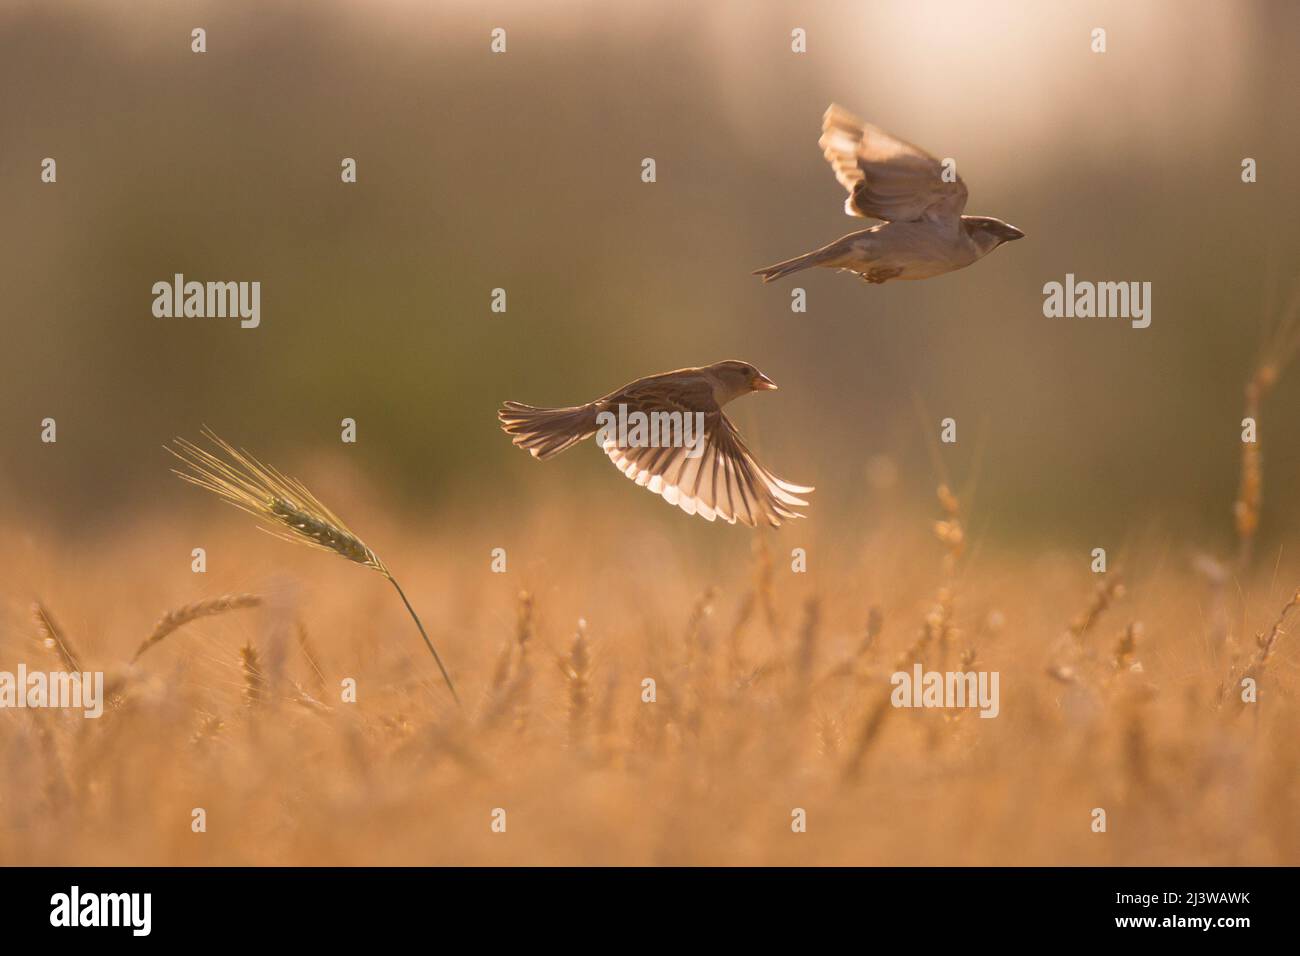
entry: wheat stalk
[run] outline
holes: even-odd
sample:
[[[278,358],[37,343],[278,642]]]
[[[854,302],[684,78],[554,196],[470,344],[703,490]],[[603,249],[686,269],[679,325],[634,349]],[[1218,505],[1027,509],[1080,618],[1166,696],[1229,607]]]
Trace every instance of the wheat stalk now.
[[[1300,606],[1300,588],[1298,588],[1287,603],[1283,607],[1267,635],[1259,635],[1257,639],[1257,653],[1255,661],[1255,669],[1262,668],[1270,656],[1278,640],[1284,633],[1283,628],[1291,612]]]
[[[883,628],[883,613],[880,607],[874,605],[869,608],[866,628],[863,639],[858,648],[857,655],[861,656],[866,654],[873,647]]]
[[[298,647],[311,669],[312,680],[317,696],[323,696],[325,691],[326,683],[324,672],[318,660],[318,655],[314,650],[305,624],[300,619],[296,626],[296,634]]]
[[[1276,386],[1281,375],[1300,352],[1300,287],[1298,285],[1290,305],[1262,336],[1262,347],[1254,371],[1246,385],[1244,416],[1255,421],[1256,438],[1255,442],[1242,442],[1238,490],[1233,506],[1234,523],[1238,538],[1238,566],[1243,571],[1249,566],[1259,525],[1262,500],[1263,468],[1258,429],[1261,410],[1265,400]]]
[[[892,700],[893,687],[888,685],[878,696],[873,706],[867,710],[848,759],[843,766],[841,777],[845,783],[859,780],[864,760],[878,739],[889,713],[894,709]],[[919,662],[928,638],[924,633],[913,645],[896,658],[894,669],[898,671],[908,669],[913,662]]]
[[[946,517],[934,523],[933,529],[936,536],[946,549],[944,560],[944,570],[950,579],[953,574],[956,566],[964,551],[966,541],[959,502],[946,483],[941,483],[937,489],[937,497]]]
[[[177,439],[174,447],[166,447],[188,470],[174,472],[182,479],[212,492],[231,504],[258,519],[266,530],[279,537],[338,555],[382,574],[395,588],[416,625],[458,706],[460,700],[448,672],[406,595],[383,561],[330,510],[300,482],[259,461],[248,453],[235,448],[205,427],[202,434],[227,457],[219,457],[184,439]]]
[[[73,673],[81,672],[79,656],[68,641],[62,630],[55,621],[51,613],[41,602],[37,601],[32,606],[33,618],[42,636],[42,643],[48,649],[53,650],[63,664],[66,670]]]
[[[1121,579],[1116,573],[1111,573],[1097,583],[1092,600],[1084,611],[1073,619],[1068,626],[1068,632],[1078,644],[1082,645],[1084,637],[1089,633],[1100,617],[1116,600],[1124,596],[1125,590]]]
[[[223,727],[223,720],[215,714],[208,714],[203,716],[199,726],[189,740],[190,746],[200,748],[206,745],[219,734]]]
[[[150,635],[144,640],[131,659],[131,664],[135,663],[147,650],[181,627],[198,619],[223,613],[229,610],[256,607],[262,604],[262,597],[252,594],[230,594],[181,606],[167,613],[158,621]]]
[[[1238,492],[1233,505],[1234,522],[1239,541],[1238,564],[1243,570],[1250,562],[1254,540],[1259,524],[1262,499],[1262,458],[1257,433],[1255,442],[1241,442],[1240,471]],[[1276,382],[1278,373],[1276,366],[1266,363],[1259,367],[1246,386],[1244,416],[1254,421],[1258,430],[1261,404]]]
[[[848,760],[843,764],[842,779],[846,782],[856,781],[860,775],[863,761],[877,739],[888,715],[892,709],[890,692],[886,691],[878,694],[874,704],[867,712],[857,736]]]
[[[693,658],[698,650],[707,652],[709,643],[706,624],[713,613],[713,603],[717,595],[716,586],[709,585],[693,604],[687,619],[685,642],[688,652]]]
[[[252,644],[248,642],[239,651],[242,671],[244,676],[244,687],[243,696],[246,705],[251,708],[255,708],[259,706],[265,701],[267,693],[267,681],[261,665],[259,656]]]
[[[751,589],[742,598],[728,633],[726,648],[727,655],[726,665],[728,676],[743,670],[743,654],[744,634],[753,615],[757,600],[757,594]]]
[[[567,682],[569,707],[569,729],[570,745],[573,750],[580,748],[586,735],[587,720],[591,704],[590,672],[591,668],[591,659],[586,633],[586,622],[580,618],[568,658],[560,657],[557,662]]]

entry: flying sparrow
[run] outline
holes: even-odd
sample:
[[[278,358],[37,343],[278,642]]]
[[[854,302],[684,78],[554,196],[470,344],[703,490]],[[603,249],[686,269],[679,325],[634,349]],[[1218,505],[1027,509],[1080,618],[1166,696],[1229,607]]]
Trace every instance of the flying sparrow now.
[[[564,408],[541,408],[507,401],[497,415],[514,443],[544,461],[596,433],[604,451],[624,475],[690,514],[755,527],[761,519],[776,528],[784,519],[804,516],[792,508],[808,504],[798,496],[814,489],[782,481],[758,463],[721,407],[749,392],[777,389],[773,382],[747,362],[725,361],[704,367],[687,368],[642,378],[587,404]]]
[[[824,113],[819,143],[837,178],[850,194],[844,205],[847,215],[880,219],[885,222],[867,230],[851,233],[817,250],[754,272],[767,282],[815,265],[852,271],[868,282],[878,284],[893,279],[923,279],[966,267],[1004,243],[1025,236],[1019,229],[993,217],[961,215],[967,201],[967,189],[961,178],[923,150],[855,117],[835,103]]]

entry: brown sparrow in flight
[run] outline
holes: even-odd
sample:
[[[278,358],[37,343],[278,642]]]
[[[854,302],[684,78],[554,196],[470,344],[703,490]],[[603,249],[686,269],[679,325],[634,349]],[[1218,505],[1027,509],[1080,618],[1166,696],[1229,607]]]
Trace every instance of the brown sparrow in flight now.
[[[867,230],[851,233],[817,250],[754,272],[767,282],[815,265],[852,271],[868,282],[880,284],[891,279],[923,279],[966,267],[1004,243],[1025,236],[1019,229],[993,217],[961,215],[967,200],[967,188],[953,167],[943,164],[923,150],[853,116],[834,103],[824,113],[820,144],[841,185],[850,192],[844,207],[847,215],[880,219],[885,222]]]
[[[780,480],[758,463],[721,407],[749,392],[777,389],[775,384],[747,362],[723,361],[707,367],[687,368],[642,378],[588,404],[563,408],[540,408],[509,401],[497,412],[504,431],[512,436],[513,443],[545,461],[595,433],[605,452],[624,475],[690,514],[753,526],[761,520],[777,528],[784,519],[804,516],[793,509],[808,503],[797,496],[814,490]]]

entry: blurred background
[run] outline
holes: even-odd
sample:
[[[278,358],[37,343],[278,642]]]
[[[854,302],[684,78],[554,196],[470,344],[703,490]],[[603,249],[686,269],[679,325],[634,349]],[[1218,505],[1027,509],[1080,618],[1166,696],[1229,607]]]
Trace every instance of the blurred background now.
[[[976,526],[1008,547],[1077,546],[1146,527],[1186,529],[1229,548],[1243,395],[1266,326],[1296,291],[1300,64],[1294,56],[1300,8],[1288,2],[1004,3],[595,3],[347,2],[56,4],[6,0],[0,14],[0,286],[4,287],[0,483],[8,526],[86,536],[124,526],[145,511],[212,517],[171,475],[161,445],[204,424],[304,478],[344,473],[377,489],[385,511],[514,527],[546,502],[581,502],[589,490],[701,548],[742,530],[705,526],[627,484],[587,445],[543,466],[511,447],[494,420],[501,400],[572,405],[646,374],[733,357],[752,361],[782,387],[734,406],[735,418],[767,465],[787,479],[817,486],[809,525],[852,535],[858,507],[882,496],[928,509],[942,469],[960,486],[977,477]],[[817,148],[821,112],[833,101],[957,164],[971,192],[967,213],[999,215],[1029,235],[972,268],[930,281],[873,286],[823,270],[765,287],[749,272],[867,225],[842,215],[843,194]],[[1261,419],[1265,466],[1264,554],[1299,529],[1300,376],[1283,376]],[[1080,279],[1152,282],[1153,324],[1043,318],[1041,286],[1070,272]],[[225,320],[153,318],[151,285],[181,272],[189,279],[262,282],[260,329]],[[958,419],[959,445],[931,455],[940,417]],[[338,479],[325,479],[322,497],[347,517]],[[341,418],[358,421],[357,445],[339,443]],[[507,29],[507,54],[489,53],[491,28]],[[42,158],[58,160],[57,185],[39,182]],[[58,420],[57,445],[38,441],[44,417]],[[808,313],[790,312],[792,287],[807,288]],[[340,183],[342,158],[357,159],[358,183]],[[508,313],[489,311],[492,288],[507,289]],[[792,28],[807,30],[807,55],[790,52]],[[1107,53],[1090,52],[1090,30],[1107,29]],[[1258,160],[1259,182],[1240,182],[1245,156]],[[658,182],[641,183],[641,158],[656,159]],[[207,30],[207,53],[190,52],[192,28]]]

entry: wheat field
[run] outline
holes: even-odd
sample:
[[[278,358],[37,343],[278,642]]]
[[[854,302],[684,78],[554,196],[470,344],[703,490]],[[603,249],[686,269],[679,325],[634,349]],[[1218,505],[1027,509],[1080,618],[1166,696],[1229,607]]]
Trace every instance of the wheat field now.
[[[638,527],[615,492],[580,503],[551,500],[511,534],[461,518],[412,527],[387,509],[377,490],[320,474],[323,484],[355,496],[348,517],[406,578],[414,606],[452,671],[465,706],[456,707],[403,608],[379,579],[336,559],[256,533],[246,519],[196,494],[189,522],[158,514],[130,536],[48,544],[11,526],[4,532],[8,596],[0,664],[105,670],[110,701],[98,721],[57,710],[11,712],[0,725],[7,765],[0,784],[0,859],[12,864],[566,865],[1283,864],[1300,856],[1297,648],[1286,632],[1300,568],[1287,552],[1260,559],[1245,573],[1190,550],[1195,542],[1135,539],[1101,576],[1076,554],[993,551],[968,538],[960,495],[946,488],[866,515],[866,534],[730,533],[713,552],[683,552],[660,525]],[[920,660],[928,669],[999,671],[1001,713],[892,708],[888,674]],[[199,532],[215,566],[196,576],[182,559]],[[1239,704],[1236,680],[1256,677],[1259,703]],[[489,569],[493,542],[507,545],[507,572]],[[789,547],[806,548],[809,572],[792,573]],[[1092,832],[1093,808],[1106,810],[1107,832]],[[356,680],[356,702],[341,700],[344,679]],[[791,829],[794,810],[805,811],[806,833]],[[191,828],[196,807],[207,815],[204,833]],[[582,527],[582,549],[565,541]]]

